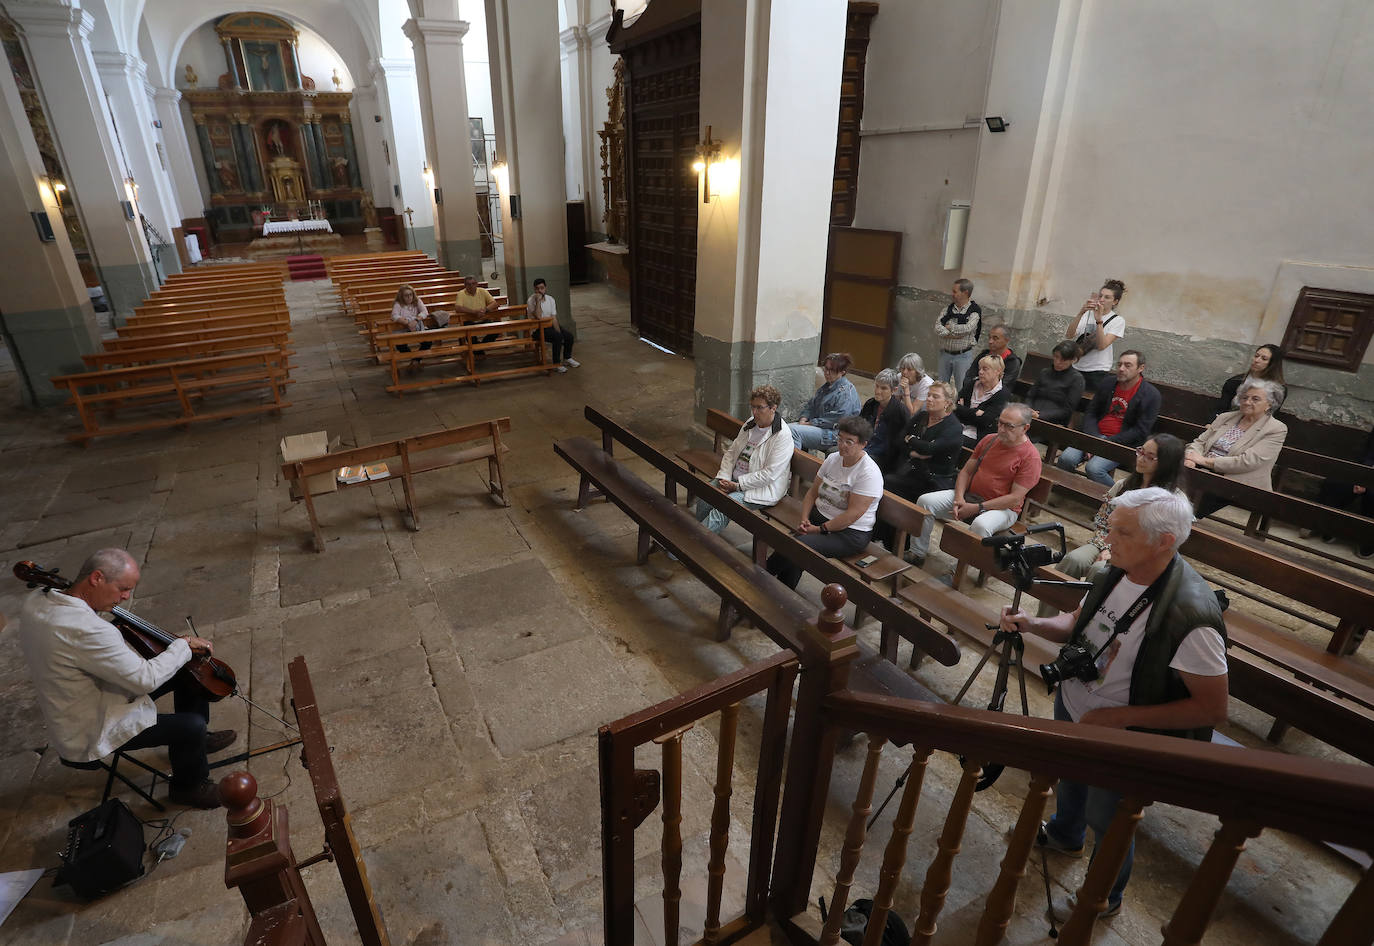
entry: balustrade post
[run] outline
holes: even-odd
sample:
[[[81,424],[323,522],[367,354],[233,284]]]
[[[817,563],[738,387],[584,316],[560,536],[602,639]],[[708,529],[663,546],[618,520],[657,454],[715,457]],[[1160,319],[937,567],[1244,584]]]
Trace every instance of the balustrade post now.
[[[843,612],[848,596],[841,584],[828,584],[821,593],[824,606],[814,626],[807,625],[802,634],[801,672],[775,849],[771,901],[779,917],[793,917],[807,907],[837,743],[838,733],[822,723],[821,705],[829,694],[847,687],[850,664],[859,654],[854,631],[844,625]]]
[[[290,846],[287,808],[257,797],[258,784],[250,773],[239,771],[220,779],[219,790],[226,807],[227,829],[225,883],[228,888],[239,888],[252,920],[244,942],[268,946],[327,946]]]

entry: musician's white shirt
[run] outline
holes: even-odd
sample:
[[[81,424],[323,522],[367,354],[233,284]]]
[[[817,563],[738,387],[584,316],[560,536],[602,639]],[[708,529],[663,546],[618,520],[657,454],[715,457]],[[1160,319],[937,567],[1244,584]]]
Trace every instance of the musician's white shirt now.
[[[162,654],[146,661],[130,648],[117,628],[96,614],[85,601],[56,591],[35,590],[28,595],[19,618],[20,643],[52,741],[61,758],[74,762],[88,762],[107,755],[156,722],[156,708],[148,694],[171,678],[191,657],[190,645],[178,637]]]

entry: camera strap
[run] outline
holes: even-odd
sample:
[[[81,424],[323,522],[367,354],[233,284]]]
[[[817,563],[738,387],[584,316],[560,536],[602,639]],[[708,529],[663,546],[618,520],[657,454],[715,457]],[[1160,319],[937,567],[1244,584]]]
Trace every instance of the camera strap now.
[[[1138,617],[1156,600],[1174,568],[1177,561],[1175,557],[1166,568],[1141,594],[1126,610],[1116,622],[1109,638],[1094,654],[1094,663],[1117,637],[1126,633]],[[1103,595],[1101,601],[1105,602],[1120,581],[1125,577],[1125,571],[1119,571]]]

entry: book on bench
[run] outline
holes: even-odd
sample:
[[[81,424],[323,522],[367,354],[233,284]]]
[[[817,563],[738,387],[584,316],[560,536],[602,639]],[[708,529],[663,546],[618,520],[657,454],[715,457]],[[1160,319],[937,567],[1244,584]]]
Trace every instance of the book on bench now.
[[[365,481],[367,478],[366,468],[362,466],[347,466],[340,468],[337,472],[337,478],[340,483],[347,484],[354,484]]]

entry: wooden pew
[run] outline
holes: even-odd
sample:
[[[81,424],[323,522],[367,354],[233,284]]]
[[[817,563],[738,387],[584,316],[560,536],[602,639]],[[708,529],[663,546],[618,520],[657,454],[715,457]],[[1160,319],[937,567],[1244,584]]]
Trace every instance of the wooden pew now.
[[[543,339],[543,329],[552,324],[552,318],[537,319],[524,318],[490,322],[477,322],[418,332],[395,332],[377,336],[379,361],[389,367],[392,383],[386,387],[389,392],[400,395],[407,391],[420,391],[452,384],[479,384],[484,381],[540,373],[551,374],[555,367],[549,362]],[[417,360],[424,365],[461,365],[464,374],[448,373],[404,380],[400,376],[400,366]],[[511,367],[496,367],[484,362],[479,370],[478,357],[505,354],[532,354],[535,362]],[[513,333],[515,337],[500,338],[487,342],[479,340],[489,335]],[[422,352],[418,346],[428,340],[434,347]],[[397,345],[408,345],[410,352],[399,351]]]
[[[644,562],[654,542],[672,551],[689,571],[721,598],[721,616],[733,611],[743,615],[781,647],[800,653],[804,645],[799,628],[813,620],[816,607],[795,591],[784,586],[751,557],[740,552],[720,536],[705,530],[674,498],[662,495],[589,439],[574,437],[555,442],[554,451],[640,526],[638,561]],[[630,436],[632,450],[669,470],[670,483],[680,483],[690,494],[717,495],[707,501],[737,506],[742,526],[761,531],[760,539],[770,544],[796,542],[786,533],[746,508],[738,506],[695,476],[617,425],[614,438],[609,430],[602,431],[606,447],[615,440]],[[862,691],[922,700],[938,699],[924,686],[860,644],[861,656],[851,667],[850,685]],[[928,636],[912,634],[937,650],[936,659],[947,666],[958,662],[958,649],[951,639],[931,630]],[[916,615],[903,612],[904,621],[914,624],[923,623]],[[729,629],[718,622],[718,634]]]
[[[158,343],[99,352],[82,356],[83,361],[90,369],[103,369],[144,364],[244,350],[275,348],[289,355],[287,329],[283,329],[237,334],[223,338]]]
[[[274,313],[218,315],[121,326],[116,329],[118,337],[122,339],[139,339],[144,343],[153,338],[162,338],[175,333],[229,329],[234,330],[241,334],[248,331],[259,330],[265,327],[289,327],[289,316],[285,313]]]
[[[170,322],[201,318],[223,317],[231,315],[270,314],[289,319],[289,310],[285,303],[279,300],[247,300],[240,302],[232,302],[189,305],[137,313],[129,317],[121,327],[161,325]]]
[[[367,342],[370,354],[380,362],[382,345],[378,341],[383,336],[403,330],[391,320],[392,304],[388,303],[373,310],[356,313],[359,327],[358,334]],[[465,324],[485,320],[498,321],[525,318],[527,311],[524,305],[513,306],[505,304],[504,297],[496,297],[502,307],[484,317],[470,316],[462,319],[457,312],[452,310],[450,296],[448,309],[451,313],[450,325]],[[431,312],[445,308],[437,299],[434,304],[426,303]]]
[[[200,322],[180,323],[175,329],[158,331],[141,331],[128,336],[120,336],[104,339],[101,344],[106,352],[116,352],[156,345],[203,340],[232,339],[241,337],[247,333],[277,332],[289,334],[289,322],[282,320],[265,320],[260,323],[243,325],[232,320],[230,325],[207,326]]]
[[[83,431],[68,435],[68,439],[86,445],[93,437],[128,433],[270,411],[277,412],[291,405],[282,398],[284,386],[289,382],[286,356],[278,349],[254,351],[51,377],[54,386],[66,390],[82,421]],[[170,402],[178,405],[179,413],[102,426],[96,411],[165,405]],[[241,403],[208,412],[199,411],[195,405],[207,396],[265,390],[272,400]]]
[[[354,486],[367,486],[399,479],[402,484],[407,524],[411,531],[419,531],[419,517],[414,497],[413,476],[486,459],[488,463],[488,490],[502,506],[509,506],[503,457],[509,450],[501,436],[511,430],[510,417],[495,419],[414,436],[341,450],[320,457],[283,464],[280,472],[284,480],[303,484],[313,475],[338,471],[342,467],[384,462],[399,462],[400,470],[380,479],[338,484],[340,490]],[[311,526],[315,551],[324,552],[325,546],[315,507],[315,498],[305,486],[298,486],[299,500],[305,503]],[[473,444],[459,449],[452,449],[463,444]]]

